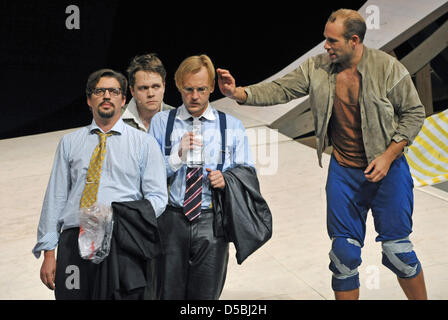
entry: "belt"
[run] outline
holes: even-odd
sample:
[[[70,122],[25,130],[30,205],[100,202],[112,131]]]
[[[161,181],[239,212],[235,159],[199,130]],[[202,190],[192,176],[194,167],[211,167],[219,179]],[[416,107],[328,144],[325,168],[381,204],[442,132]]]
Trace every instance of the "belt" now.
[[[167,204],[166,211],[172,211],[180,213],[184,214],[183,213],[183,208],[181,207],[175,207]],[[208,213],[213,213],[213,209],[209,208],[205,208],[207,209],[201,209],[201,214]]]

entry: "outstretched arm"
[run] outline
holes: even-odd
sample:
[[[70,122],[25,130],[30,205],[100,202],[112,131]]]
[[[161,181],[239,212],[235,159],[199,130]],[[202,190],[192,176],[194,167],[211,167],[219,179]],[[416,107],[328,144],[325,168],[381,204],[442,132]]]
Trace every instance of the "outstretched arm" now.
[[[238,103],[256,106],[269,106],[286,103],[292,100],[309,94],[310,78],[308,72],[310,63],[306,61],[299,67],[280,78],[270,82],[263,82],[245,87],[237,87],[235,79],[228,70],[222,69],[217,69],[218,79],[218,84],[222,94],[237,101]]]

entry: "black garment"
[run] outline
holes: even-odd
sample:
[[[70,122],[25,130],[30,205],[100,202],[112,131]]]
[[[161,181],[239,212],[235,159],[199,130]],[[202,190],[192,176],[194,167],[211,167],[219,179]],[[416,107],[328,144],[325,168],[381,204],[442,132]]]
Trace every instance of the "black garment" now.
[[[156,217],[151,204],[148,200],[117,202],[112,202],[114,224],[110,252],[107,258],[99,264],[80,258],[78,242],[79,228],[74,228],[63,231],[60,236],[58,245],[55,284],[55,296],[57,300],[62,299],[88,300],[95,299],[158,299],[160,295],[160,285],[158,281],[157,271],[155,267],[156,259],[162,252]]]
[[[166,210],[157,220],[163,243],[165,254],[158,259],[158,263],[161,277],[162,293],[161,299],[170,300],[217,300],[221,294],[226,277],[228,258],[228,244],[223,237],[215,237],[213,231],[213,211],[209,209],[202,211],[199,217],[190,222],[184,215],[182,208],[176,208],[168,206]]]
[[[239,265],[251,254],[259,248],[272,237],[272,216],[269,207],[260,192],[259,184],[255,169],[247,166],[237,166],[222,173],[225,180],[226,186],[224,191],[212,189],[212,195],[213,207],[215,211],[215,232],[219,235],[219,230],[224,230],[225,238],[230,242],[234,243],[236,250],[236,257]]]
[[[156,257],[162,254],[162,247],[154,210],[150,202],[145,200],[112,203],[114,224],[110,252],[108,256],[99,266],[93,293],[93,299],[158,299],[160,295],[160,287],[155,267]]]
[[[92,299],[93,284],[98,270],[98,266],[90,261],[80,258],[78,242],[79,228],[71,228],[63,231],[59,238],[57,253],[55,280],[55,296],[56,300],[88,300]]]

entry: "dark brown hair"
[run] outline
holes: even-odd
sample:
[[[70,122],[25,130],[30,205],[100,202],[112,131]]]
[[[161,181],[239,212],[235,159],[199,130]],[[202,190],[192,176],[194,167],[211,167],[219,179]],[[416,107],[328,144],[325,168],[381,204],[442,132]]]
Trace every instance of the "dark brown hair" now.
[[[124,97],[126,97],[127,91],[127,80],[125,76],[121,73],[113,70],[111,69],[100,69],[100,70],[93,72],[88,78],[86,88],[86,94],[89,98],[96,87],[101,78],[105,77],[114,78],[119,82],[123,98]]]
[[[129,82],[130,87],[133,87],[135,84],[135,74],[139,71],[143,71],[156,73],[161,76],[163,82],[165,82],[166,75],[166,71],[161,61],[154,52],[147,54],[136,56],[132,59],[127,71]]]

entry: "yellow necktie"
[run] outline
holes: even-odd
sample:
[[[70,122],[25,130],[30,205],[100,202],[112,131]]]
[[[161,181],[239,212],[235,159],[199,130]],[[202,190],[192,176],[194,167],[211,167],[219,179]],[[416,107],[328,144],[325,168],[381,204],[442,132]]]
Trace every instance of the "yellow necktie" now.
[[[92,206],[96,202],[97,198],[98,189],[100,181],[102,166],[106,152],[106,138],[114,134],[112,133],[103,133],[96,129],[95,133],[99,135],[100,139],[99,143],[96,147],[92,154],[89,166],[86,177],[86,182],[81,199],[80,204],[81,208],[85,207],[86,208]]]

